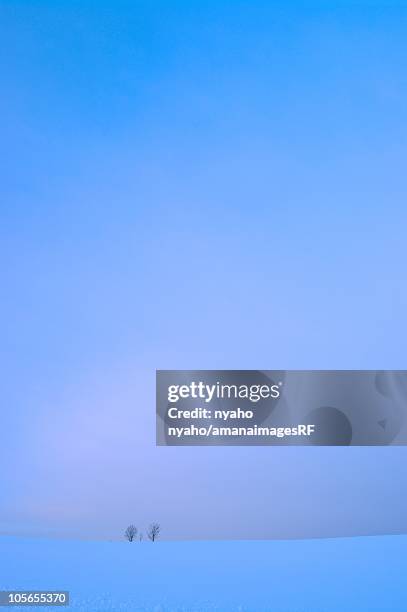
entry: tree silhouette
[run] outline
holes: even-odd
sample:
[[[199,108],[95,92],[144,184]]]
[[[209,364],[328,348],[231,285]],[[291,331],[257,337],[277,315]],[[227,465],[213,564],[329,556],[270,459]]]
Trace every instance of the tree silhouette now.
[[[149,527],[147,533],[148,538],[153,542],[158,538],[161,529],[159,524],[157,523],[152,523]]]
[[[134,539],[137,533],[137,528],[132,524],[130,525],[129,525],[125,531],[124,536],[129,542],[132,542]]]

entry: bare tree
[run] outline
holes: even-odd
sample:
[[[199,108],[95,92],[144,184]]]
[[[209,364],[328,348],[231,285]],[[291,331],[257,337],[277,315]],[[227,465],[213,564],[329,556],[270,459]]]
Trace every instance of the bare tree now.
[[[129,542],[132,542],[134,539],[137,533],[137,528],[132,524],[130,525],[129,525],[125,531],[124,536]]]
[[[161,529],[159,524],[157,523],[152,523],[149,527],[147,531],[147,536],[153,543],[158,537]]]

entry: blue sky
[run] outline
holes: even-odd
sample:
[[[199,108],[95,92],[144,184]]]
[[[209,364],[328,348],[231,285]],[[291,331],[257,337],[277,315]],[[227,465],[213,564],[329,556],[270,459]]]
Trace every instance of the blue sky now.
[[[155,447],[154,382],[155,368],[405,368],[406,312],[405,264],[406,190],[404,171],[406,147],[406,6],[400,2],[228,2],[5,2],[0,8],[1,115],[0,183],[2,278],[2,435],[0,485],[2,531],[114,537],[129,522],[162,521],[167,537],[248,537],[247,524],[255,537],[310,534],[318,523],[321,533],[406,531],[405,449],[171,449]],[[213,520],[201,526],[208,507]]]

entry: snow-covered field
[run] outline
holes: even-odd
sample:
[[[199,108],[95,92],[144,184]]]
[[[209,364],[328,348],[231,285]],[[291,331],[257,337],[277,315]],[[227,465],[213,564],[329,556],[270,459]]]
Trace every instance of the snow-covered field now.
[[[299,541],[179,542],[134,543],[120,542],[81,542],[27,539],[0,537],[0,590],[69,590],[72,596],[69,610],[88,612],[118,611],[193,612],[215,611],[332,612],[407,612],[407,536],[385,536],[379,537]],[[14,610],[41,610],[45,608],[15,607]],[[68,608],[51,607],[56,611]]]

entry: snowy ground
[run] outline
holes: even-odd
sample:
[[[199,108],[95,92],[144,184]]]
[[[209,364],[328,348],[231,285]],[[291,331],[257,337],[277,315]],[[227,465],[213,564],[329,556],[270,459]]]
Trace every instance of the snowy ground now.
[[[274,542],[186,542],[128,543],[76,542],[0,537],[0,590],[70,590],[71,604],[68,610],[91,612],[113,611],[198,612],[210,611],[231,612],[271,611],[280,612],[407,612],[407,535],[342,539]],[[68,608],[15,607],[14,610],[63,610]]]

